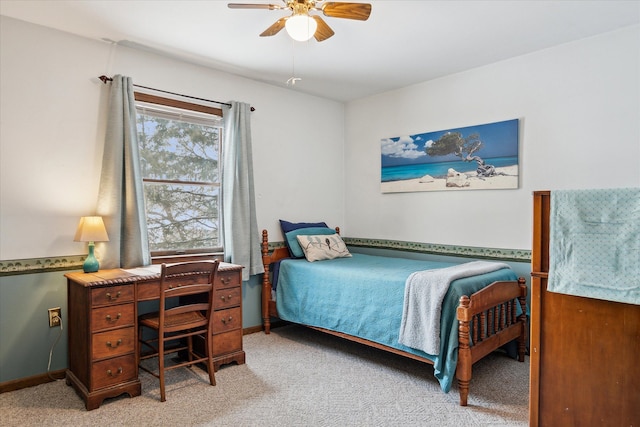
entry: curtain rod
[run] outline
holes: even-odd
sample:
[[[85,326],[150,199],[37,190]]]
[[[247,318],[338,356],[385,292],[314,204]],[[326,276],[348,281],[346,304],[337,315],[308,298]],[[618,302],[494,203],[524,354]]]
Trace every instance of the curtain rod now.
[[[151,90],[173,95],[208,102],[215,103],[221,105],[225,105],[231,107],[231,104],[212,100],[205,99],[173,92],[168,91],[149,87],[136,84],[133,84],[134,87],[137,87]],[[113,80],[113,79],[102,74],[99,78],[105,85],[108,82]],[[251,112],[256,111],[254,107],[250,107]]]

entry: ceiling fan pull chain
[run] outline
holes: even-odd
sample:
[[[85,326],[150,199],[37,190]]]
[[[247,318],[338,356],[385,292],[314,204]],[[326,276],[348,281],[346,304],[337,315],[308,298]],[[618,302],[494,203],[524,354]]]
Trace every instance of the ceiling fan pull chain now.
[[[291,77],[285,82],[289,86],[293,86],[299,81],[303,79],[296,77],[295,68],[295,41],[292,40],[292,77]]]

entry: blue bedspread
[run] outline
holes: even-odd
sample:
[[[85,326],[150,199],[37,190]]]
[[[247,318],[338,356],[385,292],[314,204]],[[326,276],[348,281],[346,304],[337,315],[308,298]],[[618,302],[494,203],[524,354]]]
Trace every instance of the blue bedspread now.
[[[434,364],[434,371],[443,391],[448,392],[454,380],[457,361],[458,336],[456,311],[461,295],[469,295],[495,281],[518,279],[511,269],[504,269],[473,277],[455,280],[445,296],[442,309],[440,339],[440,356],[433,356],[399,344],[398,339],[403,309],[404,291],[406,279],[412,272],[452,266],[456,264],[367,255],[354,253],[352,258],[341,258],[310,263],[304,259],[284,259],[280,266],[276,298],[277,311],[281,319],[301,324],[323,328],[356,336],[430,359]]]

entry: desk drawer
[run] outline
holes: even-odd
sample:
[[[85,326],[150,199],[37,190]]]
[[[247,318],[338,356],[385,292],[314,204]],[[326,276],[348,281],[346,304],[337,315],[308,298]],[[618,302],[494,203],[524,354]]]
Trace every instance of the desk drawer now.
[[[140,282],[137,285],[137,301],[158,300],[160,297],[160,284],[159,280],[150,280],[152,281]],[[170,281],[165,282],[164,290],[177,287],[175,286],[185,286],[200,283],[208,283],[207,277],[203,276],[196,276],[194,277],[180,278]]]
[[[214,312],[213,334],[231,330],[236,329],[242,329],[242,314],[241,307],[237,307],[235,308],[227,309]]]
[[[238,271],[218,271],[215,281],[214,288],[217,289],[221,289],[233,287],[239,287],[241,284],[241,273]]]
[[[238,306],[240,306],[242,297],[240,286],[239,287],[221,290],[216,289],[214,292],[214,310],[216,310]]]
[[[93,309],[91,313],[92,320],[92,330],[95,332],[106,329],[127,326],[135,326],[134,311],[134,304],[122,304],[120,305],[116,305]]]
[[[134,346],[135,328],[133,327],[129,327],[110,331],[93,334],[92,341],[92,360],[96,360],[126,354],[134,351],[135,345]]]
[[[135,364],[135,355],[127,355],[94,363],[92,364],[91,373],[93,388],[98,389],[114,385],[137,378],[137,374]]]
[[[158,281],[154,281],[138,282],[136,286],[137,286],[137,301],[155,300],[159,299],[160,295],[160,284],[159,279]]]
[[[242,345],[243,333],[242,329],[238,329],[231,331],[212,335],[213,356],[216,357],[226,354],[236,352],[242,350]]]
[[[126,302],[133,302],[134,298],[134,289],[133,285],[124,285],[120,286],[116,286],[92,289],[91,292],[92,306],[98,306],[118,304]]]

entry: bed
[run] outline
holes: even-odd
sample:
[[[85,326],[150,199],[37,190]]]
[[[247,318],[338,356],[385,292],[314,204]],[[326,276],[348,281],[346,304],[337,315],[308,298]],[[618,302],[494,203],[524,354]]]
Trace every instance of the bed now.
[[[421,272],[457,268],[455,264],[352,253],[345,249],[346,255],[310,263],[308,256],[300,257],[288,244],[270,251],[268,233],[262,230],[262,255],[265,272],[263,277],[262,304],[263,327],[266,334],[270,334],[271,318],[277,318],[306,326],[353,341],[431,364],[443,391],[448,392],[457,377],[461,407],[467,405],[473,363],[508,343],[514,342],[518,360],[524,362],[526,342],[526,311],[520,308],[525,307],[527,289],[523,278],[518,278],[512,270],[502,268],[470,277],[461,277],[453,280],[442,298],[441,313],[435,323],[439,325],[435,343],[426,348],[437,348],[431,352],[400,343],[406,324],[407,306],[405,302],[408,279]],[[318,236],[306,236],[322,241],[329,240]],[[339,229],[331,230],[327,234],[332,232],[339,237]]]

